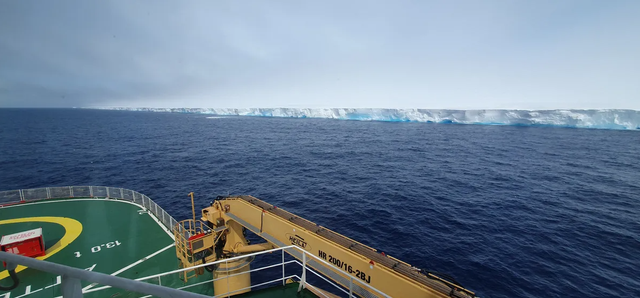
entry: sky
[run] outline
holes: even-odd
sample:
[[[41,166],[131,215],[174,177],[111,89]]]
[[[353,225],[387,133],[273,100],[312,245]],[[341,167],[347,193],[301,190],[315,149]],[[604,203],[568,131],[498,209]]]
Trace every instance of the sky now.
[[[176,1],[159,0],[117,1],[21,1],[0,1],[0,107],[193,107],[238,108],[263,107],[319,108],[340,107],[455,109],[640,109],[640,1],[610,0],[503,0],[381,1],[363,0],[339,1],[240,0]]]

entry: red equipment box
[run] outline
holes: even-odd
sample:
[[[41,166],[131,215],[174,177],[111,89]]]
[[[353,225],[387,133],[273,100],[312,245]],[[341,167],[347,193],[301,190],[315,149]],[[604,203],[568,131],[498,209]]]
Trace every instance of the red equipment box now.
[[[0,250],[3,251],[28,257],[36,257],[45,255],[45,247],[42,232],[42,228],[35,229],[3,236],[0,242]]]

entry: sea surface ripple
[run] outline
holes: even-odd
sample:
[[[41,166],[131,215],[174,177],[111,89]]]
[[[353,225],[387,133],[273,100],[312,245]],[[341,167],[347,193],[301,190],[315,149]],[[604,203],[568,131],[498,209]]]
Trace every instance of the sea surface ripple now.
[[[129,188],[147,194],[178,219],[189,218],[190,208],[186,194],[194,190],[198,206],[203,206],[218,194],[250,194],[387,253],[418,267],[447,273],[483,297],[640,297],[640,136],[637,132],[539,127],[481,126],[443,124],[367,122],[318,119],[299,119],[228,117],[208,119],[206,115],[92,110],[0,109],[0,190],[69,185],[103,185]]]

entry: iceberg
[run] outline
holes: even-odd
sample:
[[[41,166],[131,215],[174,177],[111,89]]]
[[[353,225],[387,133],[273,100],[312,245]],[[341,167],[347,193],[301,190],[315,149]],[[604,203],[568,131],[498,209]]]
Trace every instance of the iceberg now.
[[[205,114],[215,116],[243,116],[266,117],[295,118],[320,118],[346,120],[400,122],[413,122],[459,124],[498,125],[525,126],[548,126],[578,128],[613,129],[620,130],[640,130],[640,111],[632,110],[609,109],[597,110],[466,110],[432,109],[387,109],[365,108],[223,108],[158,108],[106,107],[100,109],[138,111]]]

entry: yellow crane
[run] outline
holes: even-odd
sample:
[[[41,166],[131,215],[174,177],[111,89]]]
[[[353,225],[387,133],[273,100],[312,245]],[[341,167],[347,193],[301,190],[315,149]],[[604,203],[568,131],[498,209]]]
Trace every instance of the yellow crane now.
[[[349,280],[345,276],[359,280],[392,297],[457,297],[461,298],[476,297],[473,292],[448,279],[418,269],[399,260],[277,207],[251,196],[218,197],[209,207],[202,209],[201,220],[192,219],[180,222],[174,229],[177,255],[182,267],[189,267],[222,259],[284,246],[295,245],[340,269],[341,273],[336,269],[313,260],[306,261],[309,266],[344,286],[349,288]],[[232,277],[214,282],[214,291],[216,295],[248,287],[251,283],[249,274],[237,274],[248,271],[252,257],[221,264],[215,268],[207,268],[214,273],[214,278],[232,275]],[[363,297],[374,297],[377,295],[366,287],[352,285],[354,294]],[[245,228],[267,241],[259,244],[250,244],[245,237]],[[204,272],[195,270],[189,274],[185,273],[182,279],[186,280]],[[300,260],[302,252],[287,252]]]

